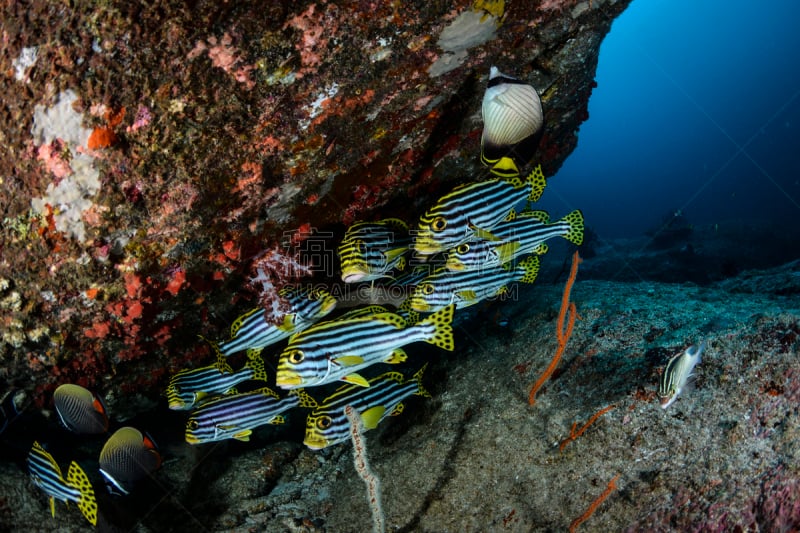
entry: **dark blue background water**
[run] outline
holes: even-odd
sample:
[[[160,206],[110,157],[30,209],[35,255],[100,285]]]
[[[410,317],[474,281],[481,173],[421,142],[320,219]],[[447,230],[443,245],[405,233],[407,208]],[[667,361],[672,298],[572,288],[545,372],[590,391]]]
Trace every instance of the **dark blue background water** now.
[[[800,207],[800,2],[793,0],[635,0],[614,23],[602,46],[595,88],[589,104],[590,119],[580,127],[578,146],[549,185],[539,205],[557,217],[576,207],[584,211],[588,224],[603,238],[640,235],[659,223],[665,214],[680,208],[692,224],[721,224],[732,221],[782,223],[797,227]]]

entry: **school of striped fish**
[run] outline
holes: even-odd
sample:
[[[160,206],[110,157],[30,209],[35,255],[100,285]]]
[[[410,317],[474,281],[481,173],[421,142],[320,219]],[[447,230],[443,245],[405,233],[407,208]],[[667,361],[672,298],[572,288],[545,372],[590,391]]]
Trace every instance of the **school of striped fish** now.
[[[179,371],[170,377],[165,393],[169,409],[187,412],[185,439],[191,446],[227,440],[247,441],[259,426],[283,424],[291,411],[307,410],[304,444],[315,451],[349,440],[350,425],[344,409],[349,405],[360,416],[365,431],[375,428],[387,417],[402,414],[405,400],[412,396],[431,397],[421,383],[426,364],[406,374],[383,366],[399,368],[410,359],[404,348],[419,342],[450,352],[456,348],[452,323],[455,311],[504,294],[512,283],[534,283],[548,240],[559,236],[576,245],[583,243],[584,221],[580,210],[552,223],[547,213],[529,208],[541,197],[547,182],[539,165],[523,176],[519,169],[528,166],[542,133],[544,123],[540,97],[532,86],[492,67],[482,104],[483,128],[480,160],[492,172],[489,178],[459,185],[430,206],[414,225],[396,218],[356,222],[349,227],[338,246],[342,282],[401,288],[406,297],[397,305],[363,305],[335,316],[338,301],[327,289],[288,285],[278,291],[286,310],[276,321],[263,308],[250,309],[232,322],[227,340],[208,341],[216,357],[213,364]],[[99,456],[100,473],[111,493],[126,496],[142,478],[154,474],[162,460],[153,439],[132,427],[122,427],[111,435]],[[36,441],[27,458],[32,481],[49,497],[53,516],[55,500],[74,502],[90,523],[97,524],[98,509],[91,483],[82,468],[73,460],[65,477],[56,459]],[[79,435],[109,433],[109,419],[101,399],[79,385],[66,384],[58,388],[53,398],[60,423]],[[287,342],[277,355],[266,354],[265,349]],[[241,353],[245,362],[238,370],[233,368]],[[276,368],[274,377],[268,375],[267,367]],[[323,387],[338,385],[331,393]]]

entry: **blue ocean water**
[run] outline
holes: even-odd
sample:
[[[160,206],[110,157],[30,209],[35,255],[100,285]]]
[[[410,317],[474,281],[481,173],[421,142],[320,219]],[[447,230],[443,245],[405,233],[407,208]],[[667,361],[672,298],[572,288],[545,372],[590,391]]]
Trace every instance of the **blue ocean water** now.
[[[773,0],[761,3],[744,0],[635,0],[615,22],[602,45],[596,79],[598,85],[589,101],[589,119],[578,131],[578,147],[551,180],[539,205],[557,216],[579,207],[585,213],[587,224],[602,238],[635,237],[660,224],[664,217],[678,210],[695,226],[731,223],[768,225],[779,230],[796,226],[800,208],[800,67],[798,63],[800,3],[790,0]]]

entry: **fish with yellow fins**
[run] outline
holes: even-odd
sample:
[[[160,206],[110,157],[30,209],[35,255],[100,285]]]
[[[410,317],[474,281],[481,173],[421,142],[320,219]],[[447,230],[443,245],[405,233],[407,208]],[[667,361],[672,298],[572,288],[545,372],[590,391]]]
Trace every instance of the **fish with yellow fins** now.
[[[402,220],[391,218],[372,222],[356,222],[348,228],[338,248],[341,265],[341,278],[346,283],[369,281],[387,277],[392,269],[403,269],[405,262],[405,255],[411,243],[408,226]]]
[[[99,470],[106,482],[106,486],[110,493],[118,495],[128,495],[137,482],[150,475],[160,467],[162,460],[161,456],[153,440],[147,435],[132,427],[125,427],[118,429],[104,445],[99,456]]]
[[[534,202],[539,199],[546,185],[546,180],[539,164],[524,180],[518,177],[507,179],[496,178],[480,182],[469,183],[458,186],[442,197],[420,217],[418,228],[414,234],[413,251],[423,259],[432,255],[460,245],[476,238],[499,240],[491,233],[494,227],[508,217],[516,205],[526,200]]]
[[[666,409],[672,405],[694,376],[692,372],[697,364],[701,363],[701,356],[705,348],[705,342],[701,342],[698,346],[694,345],[690,346],[684,351],[671,358],[667,364],[661,377],[658,394],[660,400],[661,408]]]
[[[537,277],[540,265],[538,256],[534,255],[526,258],[514,268],[505,268],[500,265],[477,270],[452,271],[443,269],[421,281],[415,288],[408,300],[407,307],[418,312],[432,312],[447,306],[453,305],[459,309],[473,305],[489,298],[501,295],[506,291],[509,284],[514,282],[533,283]]]
[[[230,439],[248,441],[254,429],[267,424],[284,424],[283,413],[299,405],[308,405],[305,391],[293,391],[283,399],[273,390],[266,387],[248,393],[228,395],[204,404],[192,413],[186,424],[185,439],[189,444],[198,444]]]
[[[109,422],[105,405],[100,397],[95,395],[84,387],[74,384],[62,384],[54,392],[53,399],[55,410],[62,425],[74,433],[83,434],[95,434],[104,433],[108,430]]]
[[[489,240],[479,239],[462,244],[447,253],[446,268],[453,271],[481,269],[502,265],[521,256],[533,253],[540,255],[546,252],[547,248],[545,241],[555,237],[562,237],[573,244],[582,245],[584,233],[584,220],[581,210],[574,210],[558,221],[550,222],[548,213],[541,211],[525,211],[498,224],[491,231],[500,240]]]
[[[81,512],[92,525],[97,525],[98,510],[93,487],[88,477],[75,460],[70,463],[66,478],[64,477],[58,464],[53,457],[35,440],[27,457],[28,470],[34,484],[42,490],[49,498],[51,514],[55,518],[55,500],[67,502],[75,502]]]
[[[404,361],[407,357],[402,347],[413,342],[423,341],[449,351],[454,349],[452,322],[454,314],[454,306],[446,307],[413,325],[409,325],[405,318],[395,313],[387,312],[330,321],[316,325],[292,337],[279,358],[276,380],[277,386],[286,389],[321,385],[337,381],[341,381],[365,387],[369,387],[369,382],[356,372],[378,362],[395,363]]]
[[[424,388],[421,381],[425,365],[408,381],[400,372],[389,372],[369,380],[369,388],[356,385],[344,385],[318,405],[312,406],[313,410],[307,417],[304,444],[314,451],[348,440],[350,436],[350,428],[349,421],[344,413],[344,408],[349,405],[359,414],[365,430],[375,429],[386,417],[399,415],[404,409],[403,400],[413,395],[431,398],[429,393]]]
[[[279,296],[289,303],[290,309],[285,314],[281,323],[276,324],[266,319],[265,309],[255,308],[238,317],[230,327],[230,339],[213,343],[218,352],[227,357],[237,352],[254,349],[262,349],[306,328],[330,313],[336,306],[336,299],[327,291],[318,287],[294,286],[286,286],[279,290]]]
[[[234,393],[236,385],[246,381],[267,381],[267,374],[263,360],[257,351],[249,351],[249,357],[242,369],[234,372],[224,359],[220,362],[207,366],[194,369],[183,370],[171,376],[166,392],[169,408],[175,410],[189,410],[205,400],[218,395]]]
[[[525,164],[531,159],[544,131],[544,117],[540,98],[534,87],[521,80],[504,74],[492,65],[490,72],[489,79],[482,103],[482,116],[484,124],[481,141],[481,161],[490,168],[491,172],[501,177],[514,177],[520,174],[517,161]]]

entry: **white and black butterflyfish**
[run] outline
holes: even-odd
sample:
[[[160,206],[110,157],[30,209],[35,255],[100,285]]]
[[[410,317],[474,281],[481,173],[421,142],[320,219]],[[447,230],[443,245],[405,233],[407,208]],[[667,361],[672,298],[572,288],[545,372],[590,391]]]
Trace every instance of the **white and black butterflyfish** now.
[[[356,385],[346,385],[335,392],[314,408],[307,418],[304,442],[310,449],[317,450],[348,440],[350,436],[350,423],[344,412],[346,406],[351,406],[361,419],[364,430],[374,429],[385,417],[399,415],[404,409],[403,400],[413,395],[431,397],[422,385],[421,380],[425,365],[410,380],[406,380],[402,373],[396,372],[385,373],[370,380],[367,388]]]
[[[62,384],[55,391],[53,397],[55,409],[63,426],[75,433],[82,434],[98,434],[107,432],[109,423],[105,406],[101,398],[83,387],[75,384]]]
[[[162,459],[155,443],[149,436],[132,427],[122,427],[111,436],[102,448],[99,458],[99,470],[106,482],[106,486],[110,493],[118,495],[127,495],[138,481],[151,474],[160,467]]]
[[[496,67],[491,66],[489,79],[482,103],[482,114],[484,125],[481,142],[481,160],[496,174],[502,177],[508,177],[519,175],[518,167],[530,161],[542,136],[544,121],[541,99],[533,86],[521,80],[501,73]]]
[[[97,525],[98,510],[93,487],[87,475],[77,462],[71,461],[66,478],[62,474],[61,469],[53,457],[35,440],[27,458],[27,464],[29,473],[34,484],[42,490],[49,498],[51,514],[55,518],[55,500],[67,502],[75,502],[81,512],[92,525]]]

